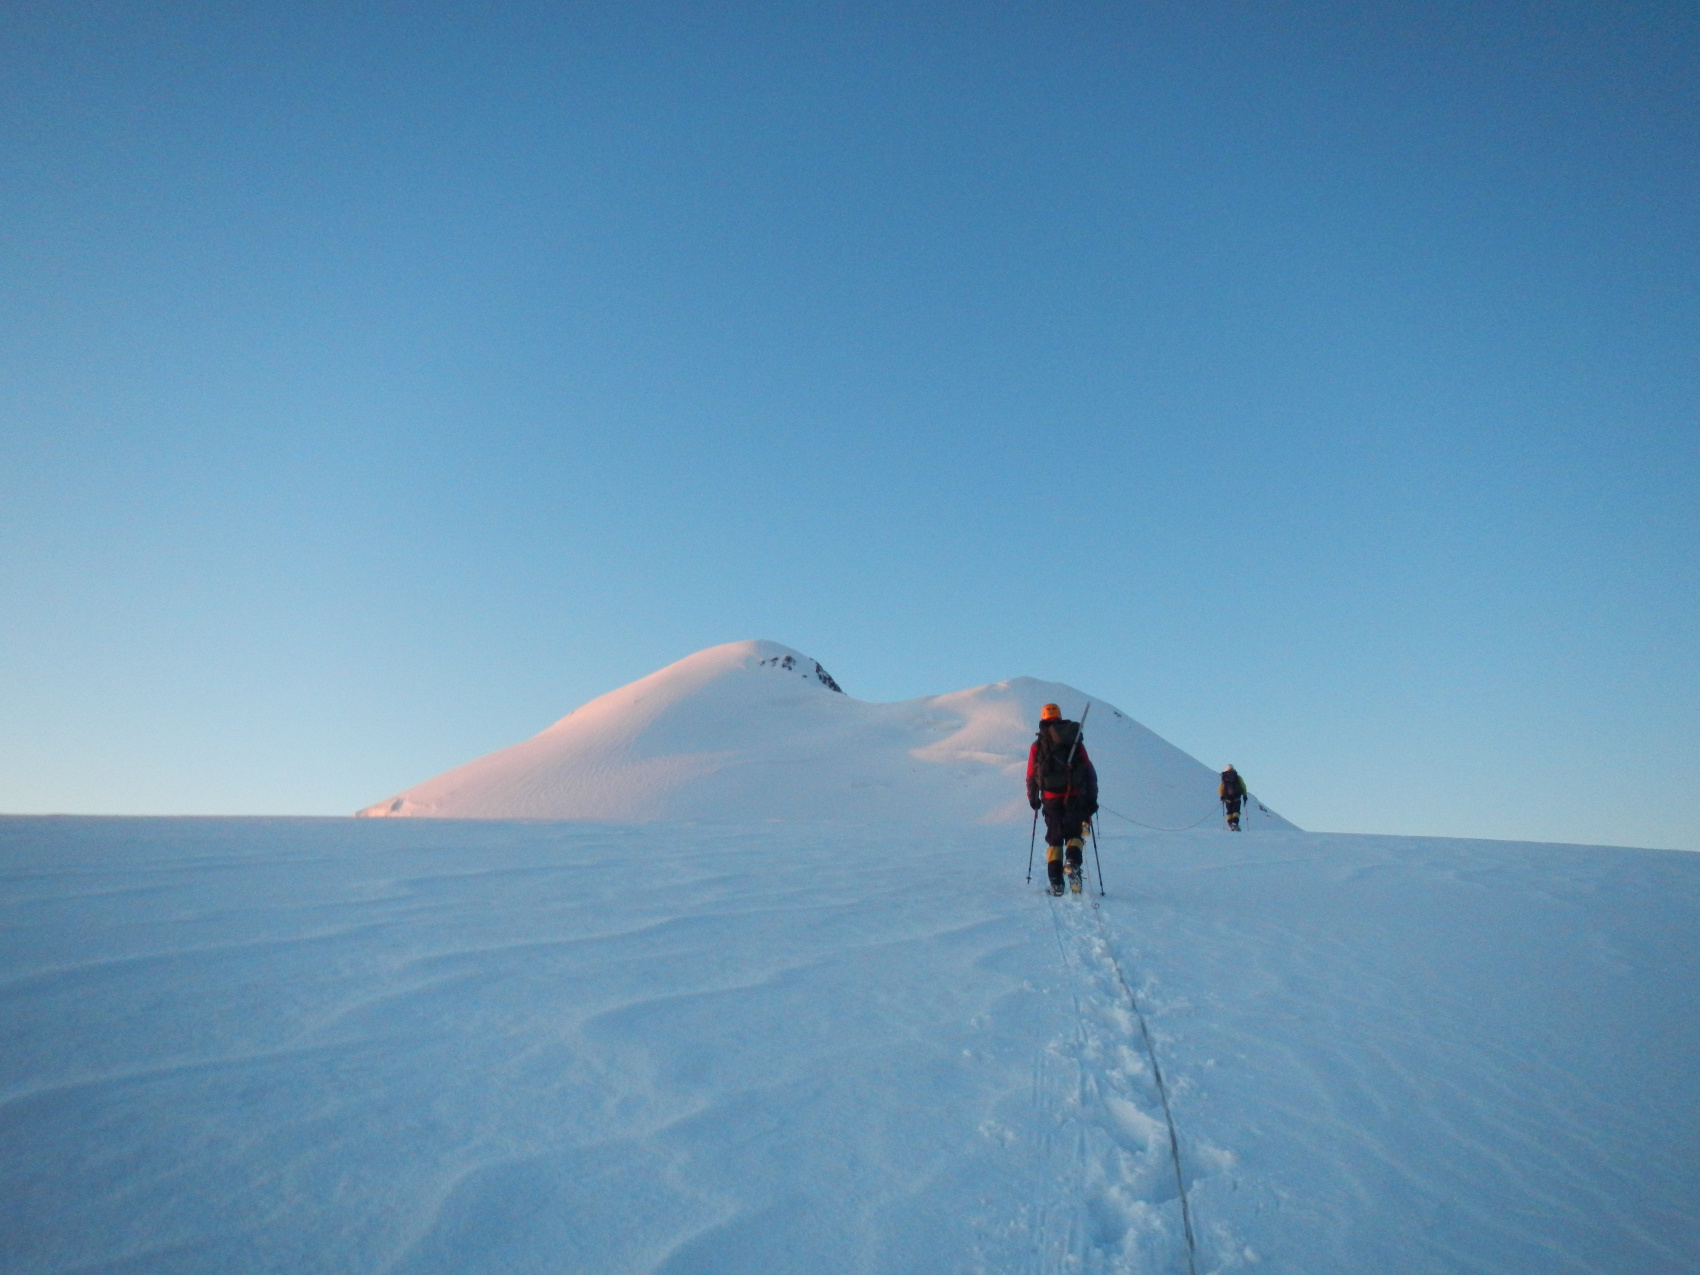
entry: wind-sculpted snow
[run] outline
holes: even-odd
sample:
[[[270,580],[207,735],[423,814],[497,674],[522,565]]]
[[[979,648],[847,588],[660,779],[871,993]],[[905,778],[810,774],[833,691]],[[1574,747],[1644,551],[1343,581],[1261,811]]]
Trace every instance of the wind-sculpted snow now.
[[[1700,857],[1663,852],[1282,833],[1107,835],[1100,846],[1109,895],[1053,900],[1024,882],[1027,830],[978,826],[903,836],[887,825],[733,825],[14,818],[0,820],[0,1261],[5,1272],[253,1272],[1184,1272],[1188,1261],[1174,1155],[1139,1012],[1167,1083],[1199,1271],[1682,1272],[1700,1268]]]
[[[732,821],[752,819],[1017,823],[1029,819],[1023,788],[1025,765],[1041,705],[1055,701],[1078,718],[1090,697],[1063,684],[1024,678],[901,703],[883,704],[853,700],[813,659],[773,642],[748,641],[709,648],[584,705],[531,739],[470,762],[360,811],[366,816]],[[1218,818],[1216,773],[1102,701],[1095,701],[1085,736],[1106,792],[1117,793],[1117,811],[1138,824],[1183,828]],[[1255,801],[1247,812],[1247,829],[1292,827]]]

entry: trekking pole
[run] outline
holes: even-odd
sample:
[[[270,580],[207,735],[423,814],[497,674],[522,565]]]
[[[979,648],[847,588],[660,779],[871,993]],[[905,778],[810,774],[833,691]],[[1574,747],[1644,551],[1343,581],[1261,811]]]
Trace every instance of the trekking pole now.
[[[1101,862],[1099,855],[1096,833],[1096,818],[1094,814],[1090,827],[1094,856],[1100,888],[1100,897],[1104,897],[1105,891],[1102,875]]]
[[[1033,825],[1030,834],[1030,850],[1026,881],[1030,884],[1036,837],[1036,826],[1039,811],[1035,809],[1033,813]]]

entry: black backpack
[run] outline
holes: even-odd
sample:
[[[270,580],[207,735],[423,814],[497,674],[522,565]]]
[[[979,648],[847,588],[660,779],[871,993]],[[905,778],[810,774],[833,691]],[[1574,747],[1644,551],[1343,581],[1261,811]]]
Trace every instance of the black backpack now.
[[[1223,795],[1224,800],[1235,800],[1244,798],[1247,790],[1243,780],[1236,771],[1227,771],[1222,775]]]
[[[1071,748],[1073,752],[1073,771],[1080,772],[1083,764],[1083,754],[1076,744],[1080,737],[1080,725],[1067,719],[1042,723],[1037,738],[1039,748],[1037,770],[1038,783],[1042,791],[1058,793],[1067,791],[1073,785],[1070,764]]]

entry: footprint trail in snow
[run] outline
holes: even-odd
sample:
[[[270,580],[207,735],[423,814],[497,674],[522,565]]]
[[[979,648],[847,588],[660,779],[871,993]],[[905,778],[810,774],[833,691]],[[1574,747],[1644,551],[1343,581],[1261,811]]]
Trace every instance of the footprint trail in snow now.
[[[1046,900],[1065,984],[1057,989],[1071,998],[1073,1030],[1051,1042],[1035,1075],[1035,1103],[1054,1124],[1052,1162],[1059,1166],[1053,1191],[1037,1218],[1036,1270],[1107,1272],[1190,1272],[1208,1268],[1191,1250],[1186,1212],[1178,1181],[1190,1188],[1193,1172],[1182,1137],[1179,1173],[1158,1074],[1141,1028],[1132,973],[1122,968],[1098,913],[1077,898]],[[1215,1164],[1226,1157],[1208,1148],[1205,1157]]]

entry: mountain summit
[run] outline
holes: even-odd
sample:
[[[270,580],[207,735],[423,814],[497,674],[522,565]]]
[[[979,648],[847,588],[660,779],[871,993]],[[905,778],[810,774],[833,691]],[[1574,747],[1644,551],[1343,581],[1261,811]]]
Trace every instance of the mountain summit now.
[[[867,703],[845,694],[817,660],[776,642],[751,640],[710,647],[585,704],[528,740],[467,763],[357,813],[373,817],[522,818],[645,822],[655,820],[829,820],[1000,823],[1029,819],[1022,777],[1041,705],[1056,701],[1075,720],[1093,702],[1085,733],[1107,806],[1148,825],[1176,828],[1208,821],[1216,813],[1216,773],[1112,707],[1064,684],[1022,678],[899,703]],[[1252,804],[1253,826],[1292,826]]]

